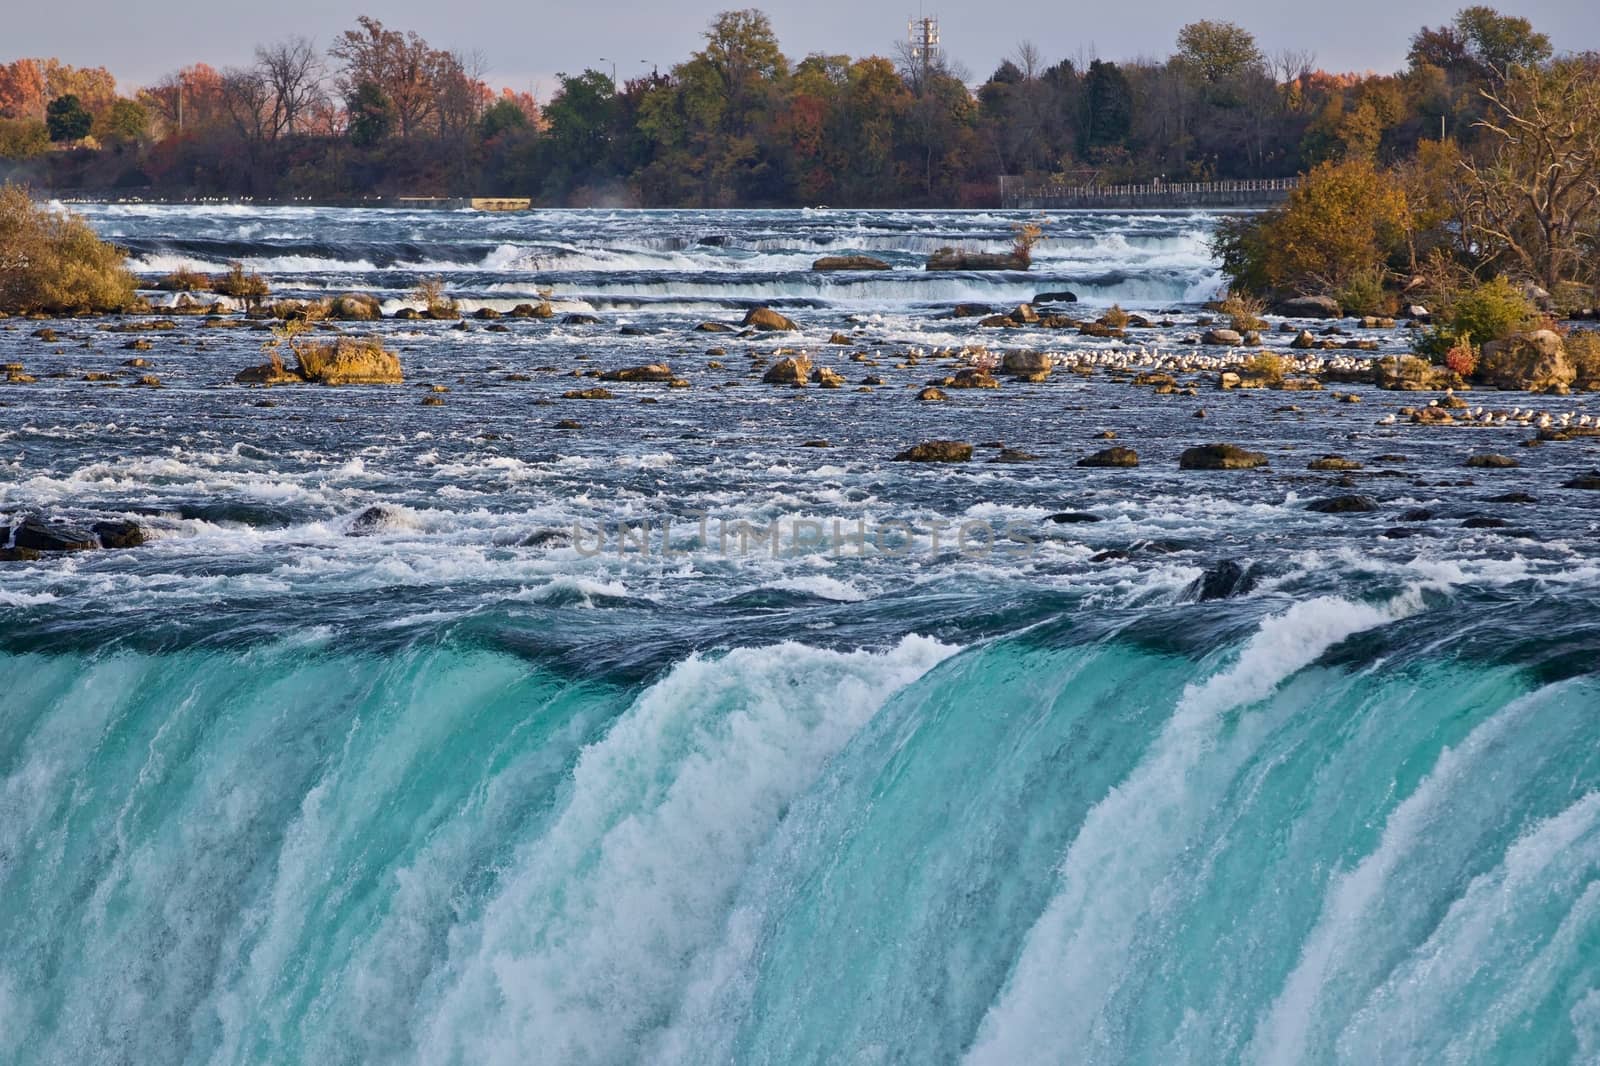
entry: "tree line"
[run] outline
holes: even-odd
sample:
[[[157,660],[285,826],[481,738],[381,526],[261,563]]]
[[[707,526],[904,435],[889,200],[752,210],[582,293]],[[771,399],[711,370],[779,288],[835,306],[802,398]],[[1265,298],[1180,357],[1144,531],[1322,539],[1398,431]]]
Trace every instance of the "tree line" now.
[[[26,58],[0,66],[0,174],[58,190],[146,195],[343,198],[390,194],[525,196],[544,204],[629,204],[645,206],[876,205],[976,206],[994,202],[999,174],[1072,183],[1286,177],[1329,162],[1363,161],[1384,166],[1416,158],[1428,143],[1448,140],[1471,158],[1498,113],[1495,100],[1511,71],[1552,63],[1556,49],[1528,21],[1481,6],[1465,8],[1449,25],[1418,29],[1404,71],[1378,76],[1325,73],[1310,52],[1265,53],[1247,28],[1208,19],[1182,27],[1167,58],[1117,62],[1091,57],[1048,59],[1040,46],[1026,40],[980,84],[952,58],[902,46],[890,56],[785,55],[766,15],[756,10],[724,11],[705,30],[703,47],[669,69],[621,80],[595,68],[560,76],[548,100],[490,86],[482,56],[444,49],[366,16],[324,48],[300,36],[259,47],[250,65],[220,70],[194,63],[132,94],[121,94],[109,72]]]

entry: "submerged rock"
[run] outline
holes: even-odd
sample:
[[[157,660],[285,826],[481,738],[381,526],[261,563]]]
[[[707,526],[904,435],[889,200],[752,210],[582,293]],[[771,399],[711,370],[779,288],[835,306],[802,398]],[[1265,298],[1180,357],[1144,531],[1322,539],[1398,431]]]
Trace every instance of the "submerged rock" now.
[[[1473,454],[1468,458],[1464,465],[1469,468],[1488,469],[1496,469],[1515,468],[1520,465],[1518,461],[1509,456],[1491,453]]]
[[[947,247],[936,250],[928,259],[925,266],[926,271],[1027,271],[1030,264],[1026,258],[1010,253],[998,254],[966,251]]]

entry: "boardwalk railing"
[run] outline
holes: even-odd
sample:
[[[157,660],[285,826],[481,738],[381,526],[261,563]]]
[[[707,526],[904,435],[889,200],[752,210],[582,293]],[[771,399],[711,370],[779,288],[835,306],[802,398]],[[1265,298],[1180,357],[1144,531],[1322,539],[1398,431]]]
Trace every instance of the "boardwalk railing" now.
[[[1026,184],[1016,177],[1003,176],[999,179],[1003,207],[1023,209],[1206,207],[1244,207],[1267,206],[1283,201],[1300,182],[1299,178],[1254,179],[1213,182],[1154,182],[1142,184],[1074,186],[1061,183]]]

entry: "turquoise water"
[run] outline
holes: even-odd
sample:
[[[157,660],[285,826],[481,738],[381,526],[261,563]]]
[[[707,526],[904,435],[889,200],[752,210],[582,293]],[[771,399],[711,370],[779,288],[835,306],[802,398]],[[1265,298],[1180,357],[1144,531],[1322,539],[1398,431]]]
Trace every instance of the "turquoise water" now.
[[[0,582],[0,1063],[1571,1063],[1600,1061],[1600,587],[1593,503],[1558,487],[1596,455],[1585,442],[1527,450],[1521,470],[1462,477],[1468,451],[1515,447],[1516,428],[1427,438],[1373,425],[1385,399],[1369,391],[1359,416],[1317,394],[1175,400],[1102,380],[1054,381],[927,410],[890,395],[712,388],[694,307],[628,311],[644,338],[537,324],[505,336],[389,325],[414,380],[450,383],[445,408],[418,408],[415,391],[273,390],[270,398],[222,384],[260,339],[186,322],[151,355],[170,387],[153,394],[53,378],[0,406],[0,510],[140,516],[159,536],[144,548],[4,566]],[[1027,555],[802,551],[731,556],[680,540],[683,556],[598,554],[529,533],[704,509],[723,517],[1015,522],[1037,542]],[[695,375],[696,387],[649,405],[536,404],[494,375],[535,363],[626,365],[653,349]],[[1407,453],[1403,476],[1370,479],[1380,514],[1309,514],[1303,503],[1329,490],[1303,463],[1335,442],[1350,454]],[[844,328],[897,349],[970,329],[931,319],[939,293],[861,322],[852,303],[809,305],[805,344]],[[882,453],[940,433],[1029,447],[1039,463],[905,470]],[[1272,444],[1271,472],[1179,476],[1175,449],[1193,441],[1195,403],[1210,409],[1206,437]],[[1167,253],[1193,219],[1172,236],[1134,219],[1102,251],[1137,291],[1169,283],[1168,309],[1193,317],[1186,290],[1136,256]],[[749,238],[701,255],[781,255],[785,221],[710,214],[704,226]],[[1071,465],[1111,423],[1147,457],[1140,469],[1084,473]],[[1256,568],[1253,588],[1201,602],[1194,583],[1221,559]],[[891,247],[900,219],[834,213],[867,249]],[[145,225],[199,242],[195,218],[153,210]],[[1441,516],[1417,538],[1382,536],[1419,505]],[[45,359],[22,329],[0,331],[0,355]],[[1515,518],[1504,530],[1461,525],[1485,510]],[[1070,508],[1102,521],[1057,527],[1046,516]],[[1530,489],[1536,504],[1489,503],[1508,488]],[[85,332],[84,360],[121,342]],[[562,437],[547,424],[570,413],[586,430]],[[291,225],[270,212],[228,224]]]

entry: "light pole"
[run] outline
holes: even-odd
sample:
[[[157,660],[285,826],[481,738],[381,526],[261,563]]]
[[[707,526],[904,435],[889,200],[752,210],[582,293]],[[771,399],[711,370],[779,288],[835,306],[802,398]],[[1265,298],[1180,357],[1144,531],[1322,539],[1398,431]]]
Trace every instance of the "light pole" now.
[[[605,57],[599,57],[599,61],[603,63],[611,63],[611,79],[614,93],[616,92],[617,86],[616,59]]]

